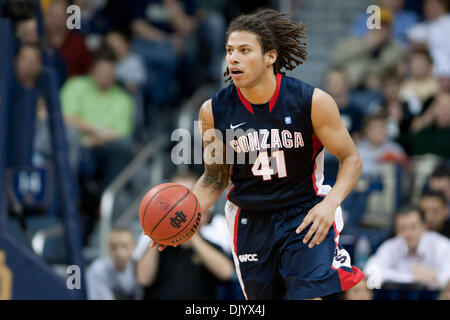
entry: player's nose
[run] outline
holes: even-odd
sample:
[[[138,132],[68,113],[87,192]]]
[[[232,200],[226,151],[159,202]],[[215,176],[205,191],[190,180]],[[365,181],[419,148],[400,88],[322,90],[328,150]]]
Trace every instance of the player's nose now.
[[[238,58],[238,54],[237,50],[234,50],[230,56],[229,54],[229,61],[231,64],[235,64],[239,62]]]

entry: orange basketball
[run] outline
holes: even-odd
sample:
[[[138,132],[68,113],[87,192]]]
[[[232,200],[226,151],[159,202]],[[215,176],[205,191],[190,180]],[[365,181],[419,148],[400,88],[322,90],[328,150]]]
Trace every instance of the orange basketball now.
[[[154,187],[147,192],[141,201],[139,212],[140,223],[145,234],[160,244],[174,246],[178,245],[186,241],[192,237],[198,229],[201,217],[201,209],[197,197],[187,188],[181,185],[174,183],[164,183]]]

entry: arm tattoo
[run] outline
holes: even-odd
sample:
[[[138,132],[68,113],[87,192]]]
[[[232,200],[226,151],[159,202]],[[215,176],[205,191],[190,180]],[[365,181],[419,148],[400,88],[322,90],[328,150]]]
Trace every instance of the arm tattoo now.
[[[229,172],[230,166],[223,161],[221,164],[214,163],[214,164],[205,164],[205,171],[202,186],[206,188],[211,187],[213,193],[222,191],[228,184],[229,178]],[[199,117],[202,135],[203,136],[206,131],[210,129],[214,129],[214,125],[209,121],[207,121],[203,112],[200,112]],[[204,148],[211,144],[216,144],[223,142],[215,138],[217,137],[212,137],[211,141],[204,140]],[[221,149],[225,151],[225,148]]]

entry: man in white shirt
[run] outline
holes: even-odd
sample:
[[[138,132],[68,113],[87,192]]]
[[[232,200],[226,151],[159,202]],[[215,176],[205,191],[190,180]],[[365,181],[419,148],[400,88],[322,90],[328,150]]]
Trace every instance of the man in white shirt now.
[[[419,209],[413,208],[403,208],[397,214],[395,220],[395,229],[397,236],[391,239],[386,240],[378,249],[374,255],[368,261],[364,271],[368,277],[376,280],[380,285],[386,282],[390,282],[406,284],[420,284],[425,286],[429,289],[440,289],[444,287],[450,279],[450,240],[447,238],[433,231],[427,231],[425,226],[423,214]]]

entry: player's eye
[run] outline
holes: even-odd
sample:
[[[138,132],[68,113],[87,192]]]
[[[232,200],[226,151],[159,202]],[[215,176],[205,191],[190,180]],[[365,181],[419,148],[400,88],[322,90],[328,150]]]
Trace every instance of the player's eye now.
[[[231,55],[233,50],[231,48],[227,48],[229,49],[226,49],[227,54]]]
[[[240,52],[244,53],[248,53],[250,51],[246,48],[244,48],[240,50],[242,51]]]

